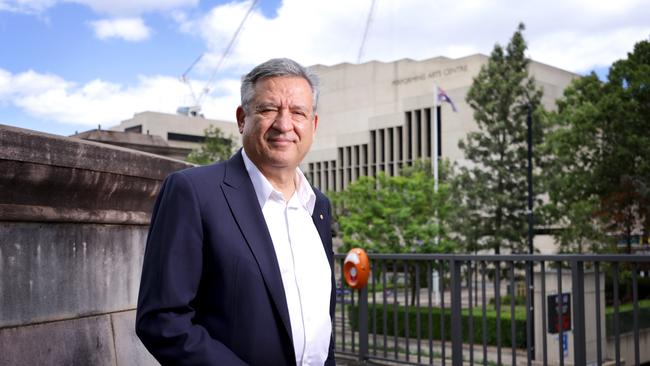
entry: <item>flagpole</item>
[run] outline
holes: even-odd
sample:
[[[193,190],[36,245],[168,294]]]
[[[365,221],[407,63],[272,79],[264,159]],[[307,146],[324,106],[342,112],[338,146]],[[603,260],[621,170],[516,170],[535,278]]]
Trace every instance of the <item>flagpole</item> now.
[[[434,176],[434,192],[438,192],[438,149],[439,151],[438,142],[438,103],[438,92],[439,94],[438,85],[434,82],[434,92],[432,116],[433,141],[431,154],[433,174]]]
[[[431,126],[433,133],[433,150],[431,153],[431,161],[433,165],[433,191],[436,196],[438,192],[438,84],[433,83],[433,111],[430,112],[433,116]],[[440,222],[438,219],[438,209],[436,208],[435,216],[434,219],[437,227],[435,240],[436,246],[440,245],[440,237],[439,233],[440,229]],[[439,292],[436,288],[435,293],[438,300],[438,304],[440,304]]]

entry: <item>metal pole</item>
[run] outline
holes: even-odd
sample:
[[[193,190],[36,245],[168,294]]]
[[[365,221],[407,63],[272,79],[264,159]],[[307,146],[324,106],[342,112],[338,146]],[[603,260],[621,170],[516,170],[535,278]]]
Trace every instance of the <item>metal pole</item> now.
[[[450,261],[451,281],[451,331],[452,353],[452,365],[462,365],[463,356],[462,319],[461,309],[462,305],[461,288],[461,262],[457,260]]]
[[[359,358],[359,362],[365,362],[368,358],[369,351],[368,336],[368,290],[365,286],[359,290]]]
[[[433,172],[434,178],[434,192],[438,191],[438,184],[439,179],[438,170],[438,149],[439,151],[438,142],[438,93],[439,93],[437,84],[434,84],[434,97],[432,113],[432,119],[433,139],[431,155]]]
[[[572,290],[574,299],[573,308],[573,320],[574,364],[576,365],[586,365],[586,340],[585,317],[584,284],[584,262],[572,261]]]
[[[528,195],[528,233],[528,250],[529,254],[534,254],[533,241],[534,234],[533,225],[533,178],[532,171],[533,173],[532,159],[533,147],[532,114],[532,106],[528,105],[527,124],[527,173]]]
[[[534,254],[533,240],[534,236],[533,203],[533,163],[532,159],[533,153],[533,140],[532,117],[532,107],[529,103],[527,113],[527,173],[528,195],[528,204],[527,208],[528,214],[528,251],[530,255]],[[531,360],[535,358],[535,353],[534,336],[535,332],[534,321],[534,301],[531,300],[534,295],[534,265],[533,261],[529,261],[527,267],[528,274],[527,279],[528,280],[527,287],[527,333],[528,359]]]
[[[431,144],[432,148],[431,154],[432,166],[434,178],[434,194],[437,194],[439,185],[438,160],[438,101],[438,94],[439,92],[437,84],[434,84],[434,98],[432,114],[433,144]],[[437,230],[435,237],[435,244],[438,245],[440,241],[439,235],[439,230]],[[436,208],[435,215],[435,223],[439,224],[438,216],[438,212]]]

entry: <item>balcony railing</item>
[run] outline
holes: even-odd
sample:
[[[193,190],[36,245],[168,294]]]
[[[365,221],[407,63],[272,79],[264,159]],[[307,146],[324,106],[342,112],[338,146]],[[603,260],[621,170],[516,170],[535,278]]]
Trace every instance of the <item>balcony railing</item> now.
[[[650,361],[650,350],[639,346],[650,341],[650,291],[649,287],[650,255],[488,255],[370,254],[371,272],[367,287],[359,291],[349,289],[343,280],[342,265],[345,255],[336,255],[337,304],[333,330],[336,354],[366,361],[385,361],[402,364],[455,365],[551,365],[630,364],[639,365]]]

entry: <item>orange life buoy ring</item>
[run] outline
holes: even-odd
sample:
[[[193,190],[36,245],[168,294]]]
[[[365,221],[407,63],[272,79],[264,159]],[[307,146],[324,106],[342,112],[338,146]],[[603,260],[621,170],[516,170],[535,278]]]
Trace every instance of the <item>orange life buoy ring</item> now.
[[[366,286],[370,271],[369,259],[365,251],[360,248],[353,248],[348,253],[344,261],[344,275],[346,283],[353,289],[360,289]]]

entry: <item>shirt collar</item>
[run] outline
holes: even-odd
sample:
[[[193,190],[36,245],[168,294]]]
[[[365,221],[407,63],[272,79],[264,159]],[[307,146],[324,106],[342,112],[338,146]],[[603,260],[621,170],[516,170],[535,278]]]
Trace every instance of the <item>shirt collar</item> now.
[[[277,191],[246,154],[245,149],[242,148],[242,155],[246,169],[248,173],[254,188],[260,208],[263,208],[265,204],[273,192],[281,193]],[[295,193],[301,205],[312,215],[314,210],[316,198],[314,191],[301,170],[297,166],[294,180],[296,187],[296,191]]]

